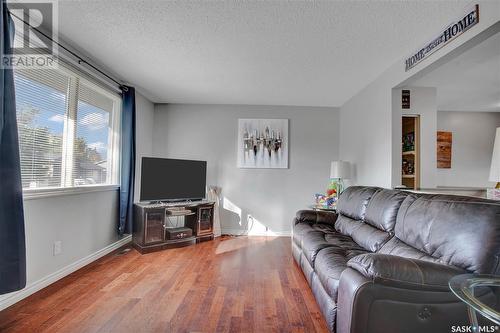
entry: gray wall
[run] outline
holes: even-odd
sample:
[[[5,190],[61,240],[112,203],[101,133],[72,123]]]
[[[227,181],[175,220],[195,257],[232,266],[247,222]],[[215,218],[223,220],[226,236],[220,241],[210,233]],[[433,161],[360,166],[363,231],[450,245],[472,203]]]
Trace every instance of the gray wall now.
[[[118,190],[114,188],[96,192],[35,198],[24,201],[27,255],[27,289],[34,290],[54,276],[92,255],[120,240],[117,232],[118,210]],[[141,156],[143,149],[150,155],[152,134],[153,104],[137,93],[137,154]],[[0,309],[9,304],[10,300],[18,297],[16,292],[0,297]],[[54,241],[62,241],[62,254],[53,256],[53,247]]]
[[[154,132],[154,140],[153,149],[155,156],[176,158],[208,160],[207,185],[216,185],[222,187],[226,209],[221,209],[222,229],[227,232],[240,232],[251,228],[251,234],[266,234],[266,227],[272,232],[279,234],[290,234],[292,218],[297,210],[307,208],[313,201],[314,193],[324,193],[328,182],[330,162],[338,158],[338,132],[339,114],[337,108],[225,105],[170,105],[155,105]],[[289,119],[290,148],[289,153],[289,169],[237,169],[236,164],[238,118],[284,118]]]
[[[117,233],[118,205],[118,190],[108,191],[25,200],[25,217],[27,248],[27,280],[28,285],[46,277],[51,274],[75,262],[104,248],[120,239]],[[53,256],[53,241],[62,241],[62,254]]]
[[[136,159],[134,199],[134,202],[138,202],[140,197],[141,165],[141,160],[143,156],[152,156],[153,150],[153,135],[154,113],[154,104],[142,96],[137,94],[136,99]]]
[[[452,153],[452,169],[437,169],[437,186],[460,187],[494,187],[494,183],[488,181],[496,129],[500,124],[500,113],[496,112],[462,112],[440,111],[437,114],[437,126],[438,130],[453,132]]]

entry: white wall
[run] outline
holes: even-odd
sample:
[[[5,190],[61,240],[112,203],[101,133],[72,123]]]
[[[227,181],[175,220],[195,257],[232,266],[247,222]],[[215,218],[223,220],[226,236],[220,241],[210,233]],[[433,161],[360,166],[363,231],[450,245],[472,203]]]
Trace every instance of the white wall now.
[[[494,187],[495,183],[488,181],[496,129],[500,124],[500,113],[496,112],[462,112],[440,111],[437,114],[437,126],[438,130],[452,132],[452,162],[451,169],[437,169],[437,186],[456,187],[477,187],[481,188]]]
[[[22,291],[0,296],[0,310],[6,307],[53,282],[74,270],[96,259],[123,243],[128,241],[130,237],[120,238],[117,233],[118,213],[118,188],[108,189],[94,192],[28,199],[24,201],[27,261],[27,287]],[[153,104],[137,93],[136,119],[137,125],[137,155],[151,152]],[[53,249],[54,241],[62,241],[62,254],[53,256]]]
[[[220,186],[226,199],[226,208],[221,211],[223,232],[241,232],[248,229],[248,215],[253,216],[253,228],[251,233],[265,233],[265,227],[276,234],[290,234],[291,222],[296,210],[307,209],[313,202],[314,193],[324,193],[328,183],[330,162],[338,158],[338,109],[330,108],[228,105],[155,105],[154,132],[154,141],[153,148],[155,156],[186,159],[208,160],[207,184]],[[238,118],[285,118],[289,120],[289,169],[240,169],[236,168],[237,158],[237,134]]]
[[[393,113],[392,89],[399,85],[423,69],[428,69],[444,60],[444,56],[461,47],[465,48],[477,40],[467,42],[489,28],[498,31],[500,16],[500,1],[479,1],[481,13],[481,18],[478,24],[465,33],[436,52],[409,71],[405,72],[404,58],[389,68],[378,78],[370,83],[341,107],[340,120],[340,157],[353,163],[356,169],[354,183],[358,184],[388,187],[397,186],[400,182],[400,173],[398,173],[400,163],[401,135],[400,129],[392,124],[401,121],[401,114],[395,109]],[[443,26],[447,25],[449,21],[444,21]],[[415,45],[416,50],[420,45]],[[490,28],[495,23],[495,27]]]
[[[378,82],[369,86],[341,107],[340,122],[340,158],[352,163],[354,169],[352,183],[356,184],[381,186],[386,187],[390,186],[391,178],[389,173],[391,166],[391,137],[387,135],[391,132],[391,124],[390,113],[384,110],[383,106],[390,110],[392,96],[385,91],[391,84]]]

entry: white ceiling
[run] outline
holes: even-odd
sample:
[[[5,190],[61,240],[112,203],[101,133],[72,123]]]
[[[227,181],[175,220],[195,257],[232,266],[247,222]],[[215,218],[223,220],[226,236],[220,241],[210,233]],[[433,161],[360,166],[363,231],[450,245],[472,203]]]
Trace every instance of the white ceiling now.
[[[419,79],[408,85],[414,86],[437,87],[437,103],[438,110],[445,111],[471,111],[500,112],[500,32],[491,37]]]
[[[209,1],[120,1],[116,0],[70,1],[59,1],[59,23],[61,38],[89,54],[97,63],[136,87],[154,102],[178,103],[245,104],[319,106],[340,106],[390,66],[415,50],[464,12],[470,1]]]

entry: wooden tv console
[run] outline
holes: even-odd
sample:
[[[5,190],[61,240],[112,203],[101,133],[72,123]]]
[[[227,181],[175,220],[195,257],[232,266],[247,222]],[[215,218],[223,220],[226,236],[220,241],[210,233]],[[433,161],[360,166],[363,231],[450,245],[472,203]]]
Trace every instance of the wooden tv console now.
[[[213,220],[214,202],[204,201],[198,202],[162,203],[135,203],[134,209],[133,245],[140,253],[146,253],[164,249],[173,248],[191,245],[202,241],[214,239],[213,228]],[[180,218],[184,220],[182,226],[192,230],[192,236],[187,233],[181,233],[177,235],[175,239],[169,239],[169,231],[174,230],[170,224],[173,218]]]

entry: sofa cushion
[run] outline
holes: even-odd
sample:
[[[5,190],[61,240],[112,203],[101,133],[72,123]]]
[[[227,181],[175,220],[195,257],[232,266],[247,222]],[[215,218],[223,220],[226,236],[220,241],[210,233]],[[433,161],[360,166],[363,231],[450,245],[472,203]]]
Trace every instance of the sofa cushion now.
[[[312,224],[317,223],[330,224],[334,224],[337,217],[337,213],[329,211],[313,210],[301,210],[296,213],[294,224],[303,223],[303,222]]]
[[[418,195],[410,194],[403,202],[398,213],[395,231],[397,238],[412,247],[423,252],[445,264],[456,266],[475,273],[486,274],[496,274],[500,273],[498,258],[500,254],[500,202],[478,198],[444,195]]]
[[[311,286],[312,292],[318,305],[319,305],[329,332],[335,332],[336,322],[337,305],[335,301],[331,298],[325,290],[321,282],[315,273],[312,279]],[[290,330],[291,331],[304,331],[303,327],[302,329]]]
[[[293,242],[292,243],[292,255],[296,262],[300,267],[301,263],[303,255],[301,247]]]
[[[334,227],[339,233],[350,236],[354,241],[368,251],[375,252],[379,250],[391,237],[390,233],[380,230],[362,221],[352,219],[340,214]]]
[[[326,224],[318,223],[314,224],[304,223],[298,223],[293,226],[293,240],[297,245],[301,246],[302,240],[305,234],[311,231],[332,232],[336,231],[335,230],[333,224]]]
[[[396,286],[408,289],[424,289],[449,292],[448,282],[454,276],[466,273],[466,271],[456,267],[427,261],[377,253],[370,253],[357,256],[350,260],[347,265],[361,273],[364,276],[375,282],[386,283],[392,286]]]
[[[332,297],[336,302],[337,298],[337,293],[340,277],[342,273],[347,267],[347,262],[358,255],[368,253],[367,251],[360,249],[347,249],[339,247],[329,247],[321,250],[317,255],[315,263],[315,270],[324,288],[330,297]]]
[[[392,237],[378,252],[380,254],[384,254],[398,256],[407,258],[414,259],[422,260],[437,263],[442,263],[440,259],[431,256],[425,253],[406,244],[400,240],[396,237]]]
[[[330,247],[338,247],[342,248],[346,250],[353,250],[364,251],[364,249],[354,241],[351,237],[337,233],[336,231],[327,232],[319,231],[312,231],[305,234],[302,241],[302,249],[304,256],[308,261],[312,267],[315,267],[315,262],[317,254],[323,249]]]
[[[330,245],[340,247],[344,249],[358,250],[362,250],[363,248],[358,244],[350,237],[346,235],[338,233],[339,232],[329,232],[331,233],[326,233],[324,236],[326,242]]]
[[[314,267],[314,263],[316,258],[316,256],[321,249],[332,246],[332,245],[327,242],[325,238],[326,233],[319,231],[310,231],[303,236],[302,243],[302,250],[305,257],[312,267]]]
[[[337,205],[337,212],[352,219],[357,220],[363,220],[365,216],[366,208],[373,194],[380,190],[380,188],[372,187],[352,186],[343,191],[338,200]]]
[[[407,196],[408,192],[393,190],[382,189],[374,194],[367,205],[365,217],[364,221],[380,230],[393,234],[397,215],[400,207],[402,203]]]

